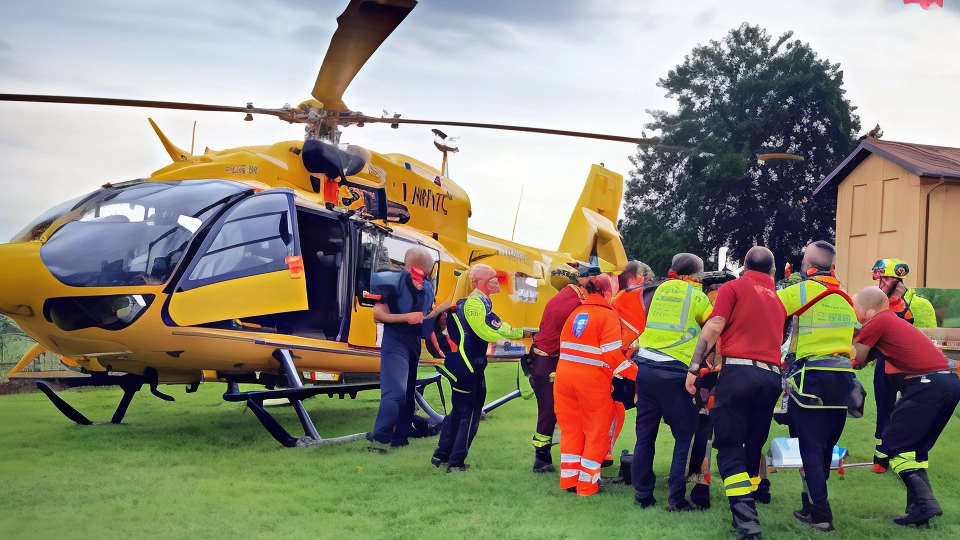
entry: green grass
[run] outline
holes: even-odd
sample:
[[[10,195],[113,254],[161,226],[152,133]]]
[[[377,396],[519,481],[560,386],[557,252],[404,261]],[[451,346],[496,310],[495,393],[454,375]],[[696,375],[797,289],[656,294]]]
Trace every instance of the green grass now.
[[[186,395],[180,387],[167,388],[178,400],[164,403],[143,392],[134,400],[123,425],[77,426],[68,421],[40,394],[0,396],[0,538],[462,538],[479,539],[636,538],[731,539],[730,516],[715,472],[712,511],[674,516],[664,512],[665,480],[672,441],[667,430],[661,430],[656,465],[658,507],[643,511],[633,504],[632,488],[614,485],[598,496],[583,499],[558,490],[558,476],[531,474],[535,402],[516,400],[496,410],[482,424],[468,460],[472,467],[464,474],[446,474],[428,463],[437,438],[413,440],[410,446],[384,456],[365,452],[365,442],[301,449],[280,448],[242,404],[222,402],[223,385],[205,384],[197,394]],[[844,481],[833,475],[829,483],[838,530],[828,538],[960,538],[960,466],[960,430],[954,418],[932,452],[930,476],[945,513],[929,531],[902,529],[889,521],[904,509],[905,491],[894,474],[875,475],[866,468],[847,470]],[[322,435],[337,436],[371,429],[379,397],[375,391],[351,400],[316,398],[307,403]],[[798,507],[800,482],[794,470],[771,474],[773,504],[759,508],[766,538],[823,538],[796,523],[790,512]],[[65,392],[63,397],[92,419],[109,419],[121,393],[116,388]],[[867,461],[872,454],[873,406],[868,402],[866,419],[849,420],[841,444],[851,449],[853,461]],[[516,366],[499,364],[488,369],[491,397],[509,392]],[[633,446],[632,412],[617,447]],[[292,409],[273,409],[292,430],[297,424]],[[774,426],[772,436],[786,436],[785,429]],[[860,374],[869,389],[872,371]]]

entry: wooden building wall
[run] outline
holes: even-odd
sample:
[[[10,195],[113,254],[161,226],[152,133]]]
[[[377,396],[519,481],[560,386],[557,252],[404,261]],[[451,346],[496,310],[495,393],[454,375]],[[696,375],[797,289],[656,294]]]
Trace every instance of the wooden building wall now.
[[[955,235],[960,229],[960,184],[942,183],[939,179],[921,178],[892,162],[874,154],[869,156],[842,181],[838,189],[836,243],[838,252],[837,274],[845,289],[853,293],[873,283],[870,270],[873,264],[880,258],[899,258],[907,262],[912,271],[905,281],[908,287],[960,288],[960,243]],[[930,235],[926,234],[928,192]]]

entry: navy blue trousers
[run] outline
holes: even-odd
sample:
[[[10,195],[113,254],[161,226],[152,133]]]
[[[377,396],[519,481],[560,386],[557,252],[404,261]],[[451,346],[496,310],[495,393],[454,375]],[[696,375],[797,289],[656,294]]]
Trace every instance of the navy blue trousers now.
[[[812,505],[821,512],[829,512],[827,484],[832,460],[833,448],[838,442],[844,428],[848,409],[804,408],[791,399],[787,413],[791,436],[798,438],[800,454],[809,496]],[[819,396],[825,405],[847,405],[854,387],[854,375],[849,372],[839,372],[820,370],[807,370],[804,382],[803,393]]]
[[[675,441],[673,456],[668,481],[670,493],[667,504],[676,505],[685,499],[685,490],[688,455],[694,435],[698,426],[699,409],[685,388],[686,374],[685,370],[673,370],[640,363],[636,379],[637,387],[636,420],[636,442],[631,473],[638,500],[652,496],[656,481],[653,466],[656,439],[661,419],[670,427]]]
[[[763,447],[768,437],[774,408],[779,400],[782,389],[782,380],[779,374],[753,366],[737,365],[724,365],[720,374],[715,389],[715,406],[709,415],[713,417],[715,433],[714,448],[718,450],[717,463],[721,477],[725,480],[741,473],[747,473],[750,478],[757,478],[760,470]]]
[[[904,392],[882,434],[880,450],[892,458],[897,455],[907,452],[916,452],[916,462],[927,461],[929,452],[947,424],[960,401],[960,380],[954,372],[932,374],[923,378],[906,379]]]
[[[474,365],[473,377],[458,377],[458,383],[452,383],[451,411],[445,416],[442,425],[438,447],[433,456],[447,462],[451,466],[463,466],[470,446],[477,432],[487,391],[484,371],[487,364]],[[467,387],[459,383],[464,380],[471,381],[473,387]]]
[[[421,346],[420,336],[402,334],[385,327],[381,343],[381,358],[380,375],[381,399],[374,427],[374,437],[376,441],[399,446],[407,444],[415,408],[415,401],[414,397]]]

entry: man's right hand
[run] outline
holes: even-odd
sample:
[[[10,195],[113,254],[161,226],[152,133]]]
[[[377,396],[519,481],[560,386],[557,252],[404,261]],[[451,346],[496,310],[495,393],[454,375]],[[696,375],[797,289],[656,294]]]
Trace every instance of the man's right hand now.
[[[424,314],[421,312],[414,312],[406,314],[406,322],[412,325],[421,324],[424,320]]]

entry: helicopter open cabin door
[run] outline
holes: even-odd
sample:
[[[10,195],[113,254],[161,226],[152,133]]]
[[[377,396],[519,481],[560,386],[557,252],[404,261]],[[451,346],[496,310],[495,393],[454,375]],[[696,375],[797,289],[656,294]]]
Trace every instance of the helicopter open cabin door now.
[[[250,317],[284,314],[308,310],[307,286],[298,238],[293,193],[288,191],[269,191],[254,195],[238,203],[226,212],[208,234],[196,255],[182,276],[169,303],[169,315],[177,325],[188,326],[221,322],[237,322]]]

